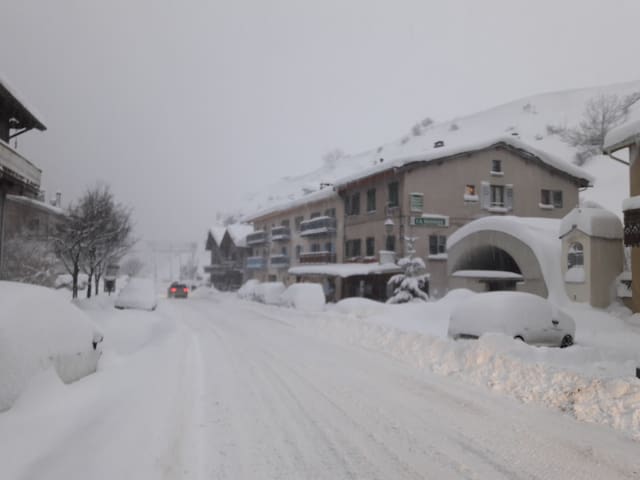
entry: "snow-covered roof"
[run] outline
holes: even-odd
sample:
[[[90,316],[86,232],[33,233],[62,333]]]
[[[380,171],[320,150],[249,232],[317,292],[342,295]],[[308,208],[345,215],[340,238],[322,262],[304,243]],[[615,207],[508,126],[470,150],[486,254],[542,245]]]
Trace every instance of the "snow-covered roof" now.
[[[344,278],[352,276],[389,273],[397,273],[402,270],[398,265],[391,263],[382,264],[378,263],[335,263],[337,264],[307,265],[293,267],[289,269],[289,274],[296,275],[317,275],[336,276]]]
[[[561,253],[561,241],[557,238],[561,220],[529,217],[503,216],[488,216],[474,220],[461,227],[447,239],[447,250],[471,234],[482,231],[498,231],[512,236],[529,246],[537,259],[548,288],[549,298],[559,303],[564,303],[567,299],[565,292],[564,281],[560,265]]]
[[[640,141],[640,106],[637,101],[630,110],[626,121],[622,124],[612,129],[606,134],[604,142],[603,149],[606,152],[614,152]]]
[[[612,239],[621,239],[623,235],[623,231],[621,221],[617,215],[605,209],[601,208],[577,207],[570,212],[561,220],[559,236],[563,237],[575,229],[579,230],[589,236]]]
[[[7,200],[18,203],[24,204],[44,211],[50,213],[57,215],[64,215],[64,211],[62,208],[55,206],[49,204],[30,197],[10,194],[6,196]]]
[[[226,231],[226,227],[220,226],[214,226],[209,229],[209,232],[218,246],[220,246],[221,243],[223,238]]]
[[[0,73],[0,92],[4,91],[21,109],[27,123],[40,130],[46,130],[46,127],[41,119],[44,118],[36,110],[33,106],[29,105],[24,99],[14,88],[10,86],[9,82]]]
[[[322,201],[338,196],[333,188],[323,188],[323,189],[286,201],[274,205],[257,211],[242,218],[243,221],[250,222],[262,217],[278,212],[296,208],[304,205]]]
[[[237,247],[247,247],[246,240],[247,235],[253,232],[253,226],[248,224],[241,223],[239,224],[234,224],[227,226],[227,231],[231,239],[236,246]]]
[[[545,164],[574,177],[582,180],[589,184],[593,183],[593,177],[581,168],[550,153],[545,152],[527,142],[513,136],[500,135],[477,140],[459,141],[451,144],[432,148],[417,154],[397,158],[390,161],[384,161],[360,172],[338,180],[335,184],[337,188],[343,187],[357,180],[389,170],[402,167],[409,164],[418,163],[426,163],[436,160],[446,159],[461,154],[484,150],[496,147],[505,147],[514,149],[526,155],[533,155]]]

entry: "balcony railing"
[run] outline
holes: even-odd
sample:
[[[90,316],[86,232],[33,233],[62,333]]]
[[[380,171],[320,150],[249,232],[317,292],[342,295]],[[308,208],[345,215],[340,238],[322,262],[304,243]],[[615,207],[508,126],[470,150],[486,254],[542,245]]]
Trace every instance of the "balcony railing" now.
[[[41,170],[5,143],[0,140],[0,169],[9,177],[13,177],[18,181],[37,190],[39,188],[41,180]]]
[[[246,240],[247,245],[253,246],[255,245],[259,245],[263,244],[267,242],[267,236],[265,231],[261,230],[262,231],[256,231],[251,233],[247,235]]]
[[[332,252],[326,251],[318,251],[316,252],[311,252],[301,253],[299,259],[301,264],[313,264],[336,263],[336,254]]]
[[[261,256],[255,256],[253,257],[247,257],[246,262],[246,268],[252,270],[257,270],[266,268],[266,263],[267,263],[265,258]]]
[[[276,255],[271,255],[270,260],[270,262],[271,266],[278,267],[287,267],[290,262],[289,255],[278,254]]]
[[[290,238],[290,231],[289,227],[281,226],[271,228],[271,241],[288,241]]]
[[[301,222],[300,227],[300,236],[318,236],[335,234],[336,230],[336,219],[328,216],[322,216]]]

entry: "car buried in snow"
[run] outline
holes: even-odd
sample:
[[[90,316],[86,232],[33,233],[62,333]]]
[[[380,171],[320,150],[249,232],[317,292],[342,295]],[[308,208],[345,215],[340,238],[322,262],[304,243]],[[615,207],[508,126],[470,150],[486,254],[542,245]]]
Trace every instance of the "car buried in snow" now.
[[[561,309],[554,306],[544,298],[529,293],[509,291],[479,293],[457,305],[451,312],[448,330],[448,336],[454,339],[476,339],[486,333],[501,333],[533,345],[544,346],[555,346],[563,348],[573,345],[575,334],[575,321]]]
[[[114,303],[115,308],[120,309],[136,309],[154,311],[157,306],[157,297],[153,280],[146,278],[134,278],[129,279],[128,283],[119,291]]]

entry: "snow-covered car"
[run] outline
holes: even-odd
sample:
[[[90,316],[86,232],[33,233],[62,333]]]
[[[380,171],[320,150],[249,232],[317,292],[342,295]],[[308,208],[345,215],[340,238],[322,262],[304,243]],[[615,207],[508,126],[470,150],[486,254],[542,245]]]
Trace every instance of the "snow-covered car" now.
[[[10,408],[32,378],[39,373],[53,367],[63,382],[70,383],[96,371],[101,352],[102,333],[81,310],[71,303],[68,296],[44,287],[19,283],[0,281],[0,398],[0,411]]]
[[[157,305],[157,296],[153,280],[146,278],[131,278],[125,286],[121,289],[116,298],[114,304],[117,309],[135,309],[148,310],[152,311],[156,309]]]
[[[508,291],[482,293],[472,296],[456,306],[451,312],[448,333],[451,338],[477,338],[486,333],[501,333],[534,345],[567,347],[573,344],[575,333],[575,322],[570,316],[560,309],[551,305],[546,299],[529,293]]]

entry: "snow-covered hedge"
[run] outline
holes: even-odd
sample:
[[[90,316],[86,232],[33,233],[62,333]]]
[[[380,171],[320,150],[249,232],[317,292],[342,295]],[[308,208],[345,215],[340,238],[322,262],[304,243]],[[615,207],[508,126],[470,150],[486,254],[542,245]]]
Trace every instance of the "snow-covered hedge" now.
[[[57,292],[44,287],[8,282],[0,282],[0,411],[8,409],[34,376],[52,366],[64,382],[71,382],[95,371],[100,354],[100,347],[94,349],[93,342],[101,339],[102,335],[94,324],[86,315]]]
[[[259,302],[272,305],[279,305],[281,296],[284,292],[286,288],[282,282],[267,282],[263,283],[259,283],[255,288],[254,293],[254,299]]]
[[[316,283],[297,283],[288,287],[281,296],[281,303],[286,306],[301,310],[312,312],[318,312],[323,310],[325,305],[325,295],[322,286]]]

